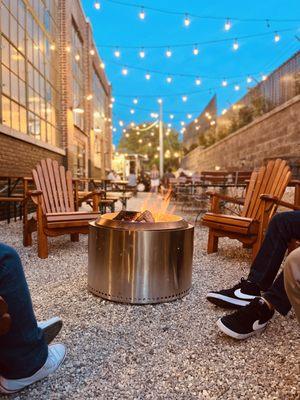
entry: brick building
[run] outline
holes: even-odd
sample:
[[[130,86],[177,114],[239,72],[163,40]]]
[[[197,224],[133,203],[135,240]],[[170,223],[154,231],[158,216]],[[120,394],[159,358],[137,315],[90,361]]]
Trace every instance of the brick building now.
[[[101,177],[111,165],[112,142],[111,125],[111,88],[106,78],[101,60],[94,42],[91,27],[84,14],[80,0],[0,0],[0,66],[0,175],[29,175],[38,160],[48,157],[54,158],[71,170],[74,177]]]

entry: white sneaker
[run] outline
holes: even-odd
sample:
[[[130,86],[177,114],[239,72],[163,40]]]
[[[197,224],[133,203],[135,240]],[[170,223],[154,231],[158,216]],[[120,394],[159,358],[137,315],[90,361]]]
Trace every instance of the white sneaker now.
[[[1,376],[0,377],[0,393],[11,394],[15,393],[32,384],[46,377],[57,370],[65,359],[66,351],[66,347],[62,344],[55,344],[48,346],[48,357],[43,367],[30,377],[26,378],[18,379],[7,379]]]
[[[54,317],[50,319],[45,321],[38,322],[38,327],[43,330],[44,335],[47,345],[51,343],[61,330],[63,324],[62,320],[58,317]]]

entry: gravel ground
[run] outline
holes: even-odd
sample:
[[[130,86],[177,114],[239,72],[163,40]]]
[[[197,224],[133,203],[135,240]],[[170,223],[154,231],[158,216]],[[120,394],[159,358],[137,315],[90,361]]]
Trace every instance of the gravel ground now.
[[[87,237],[82,236],[79,243],[71,243],[66,236],[50,240],[50,257],[46,260],[37,259],[35,244],[32,248],[23,248],[21,241],[21,222],[9,224],[0,223],[0,240],[15,247],[20,253],[30,288],[37,317],[42,320],[58,314],[64,321],[64,329],[57,339],[68,346],[68,355],[61,369],[47,379],[30,387],[17,396],[9,397],[16,399],[44,400],[57,399],[98,399],[113,400],[140,399],[166,400],[220,399],[224,400],[247,399],[274,399],[291,400],[300,399],[300,338],[299,329],[293,311],[285,318],[277,315],[261,335],[239,342],[226,337],[217,330],[215,322],[225,312],[204,301],[208,289],[229,287],[249,271],[250,255],[235,241],[221,240],[219,253],[208,256],[205,251],[207,236],[205,228],[196,227],[193,281],[193,287],[189,295],[181,300],[160,305],[132,306],[112,303],[93,296],[86,290],[87,272]],[[130,207],[135,209],[140,200],[130,200]]]

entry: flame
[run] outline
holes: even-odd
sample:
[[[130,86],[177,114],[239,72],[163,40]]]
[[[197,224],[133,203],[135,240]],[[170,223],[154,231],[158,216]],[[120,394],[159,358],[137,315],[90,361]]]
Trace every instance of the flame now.
[[[151,193],[148,194],[141,207],[140,211],[143,212],[147,210],[151,212],[155,220],[155,222],[165,221],[167,220],[166,215],[166,213],[171,214],[173,214],[175,210],[175,206],[174,206],[168,211],[172,195],[172,191],[170,188],[163,198],[155,197],[154,199]]]

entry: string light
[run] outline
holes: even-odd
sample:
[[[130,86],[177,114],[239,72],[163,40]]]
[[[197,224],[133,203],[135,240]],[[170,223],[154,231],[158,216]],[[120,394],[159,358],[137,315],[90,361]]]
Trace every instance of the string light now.
[[[235,50],[235,51],[239,49],[239,44],[236,38],[233,44],[233,50]]]
[[[120,58],[121,54],[120,50],[118,48],[114,51],[114,55],[116,58]]]
[[[55,44],[53,44],[50,46],[50,50],[54,51],[56,48]]]
[[[115,102],[115,98],[113,96],[111,99],[112,104],[113,103]]]
[[[185,95],[183,96],[182,97],[182,101],[185,102],[187,101],[187,96]]]
[[[191,114],[187,114],[187,118],[190,119],[192,119],[192,115]]]
[[[146,73],[145,76],[146,80],[150,80],[151,78],[151,77],[150,73]]]
[[[90,95],[87,95],[86,100],[87,100],[89,101],[93,99],[93,95],[92,94],[88,94]]]
[[[126,138],[129,138],[130,134],[129,136],[129,133],[127,133],[125,134]]]
[[[132,108],[130,111],[131,114],[134,114],[135,112],[134,108],[133,110]]]
[[[262,81],[265,81],[267,79],[267,75],[262,75],[262,79],[261,77]]]
[[[172,83],[172,77],[168,76],[166,79],[167,83]]]
[[[188,14],[185,14],[184,23],[184,24],[187,28],[189,26],[191,22]]]
[[[174,119],[174,115],[172,114],[171,113],[169,117],[171,120]]]
[[[122,70],[122,74],[125,76],[129,75],[128,74],[128,69],[127,68],[123,68]]]
[[[90,55],[93,56],[95,55],[95,50],[93,49],[90,50]]]
[[[133,103],[136,104],[138,104],[138,99],[134,98],[136,99],[133,99]]]
[[[96,1],[95,0],[94,6],[96,10],[100,10],[101,6],[100,2]]]
[[[275,33],[274,40],[276,43],[280,41],[280,36],[276,31]]]
[[[139,13],[139,18],[142,20],[144,20],[146,16],[144,8],[142,7]]]
[[[235,91],[239,91],[240,90],[240,86],[239,85],[235,85],[234,88]]]
[[[253,80],[251,76],[248,76],[247,79],[247,83],[251,83]]]
[[[140,58],[145,58],[145,52],[143,48],[142,48],[139,53]]]
[[[222,82],[222,86],[225,87],[228,85],[227,79],[226,81],[225,78]]]
[[[100,63],[100,68],[103,69],[105,69],[105,63],[103,62]]]
[[[227,109],[223,109],[222,111],[222,115],[225,115],[227,111]]]
[[[201,83],[202,83],[200,78],[196,78],[195,82],[197,86],[201,85]]]
[[[123,127],[124,125],[124,123],[121,119],[119,122],[120,127]]]
[[[160,104],[164,103],[162,102],[164,101],[160,98],[156,101]]]
[[[166,53],[165,53],[168,58],[170,58],[172,56],[172,52],[170,48],[169,47],[166,51]]]
[[[80,55],[78,54],[75,55],[75,60],[78,61],[80,60]]]
[[[229,19],[227,19],[224,26],[225,31],[229,31],[231,28],[231,23]]]
[[[193,49],[193,53],[196,57],[199,53],[199,50],[197,46],[196,45]]]

